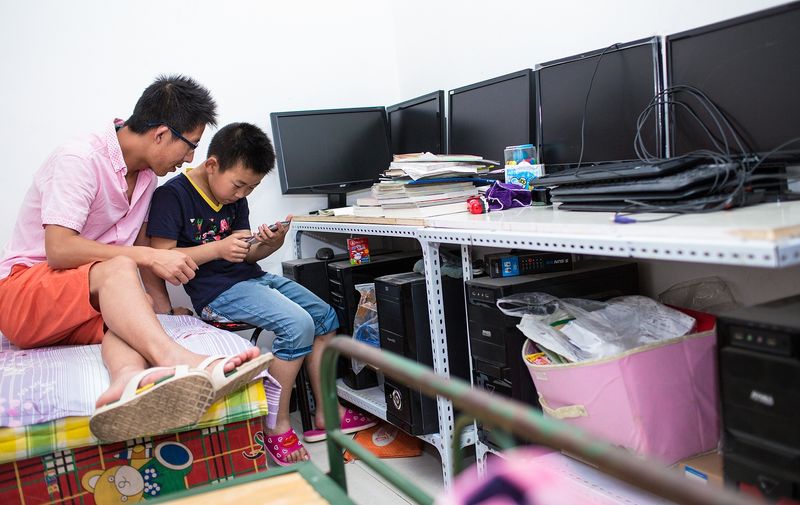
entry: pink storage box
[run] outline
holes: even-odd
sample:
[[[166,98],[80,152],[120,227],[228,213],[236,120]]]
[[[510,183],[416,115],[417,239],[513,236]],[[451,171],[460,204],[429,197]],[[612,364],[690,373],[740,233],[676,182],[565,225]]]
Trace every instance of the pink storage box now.
[[[683,310],[697,319],[697,332],[680,338],[634,349],[616,357],[564,365],[534,365],[525,360],[539,395],[539,401],[545,414],[564,421],[613,444],[622,446],[667,464],[672,464],[691,455],[716,449],[719,438],[719,399],[717,375],[715,318],[710,315]],[[523,357],[534,352],[532,341],[523,344]]]

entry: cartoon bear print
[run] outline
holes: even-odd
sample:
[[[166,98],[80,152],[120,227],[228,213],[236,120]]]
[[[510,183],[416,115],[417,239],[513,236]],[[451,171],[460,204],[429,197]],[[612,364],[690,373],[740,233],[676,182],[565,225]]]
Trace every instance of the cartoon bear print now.
[[[128,465],[123,465],[101,470],[92,470],[83,475],[81,481],[83,488],[94,495],[96,505],[134,504],[142,501],[144,490],[144,479],[137,469]]]
[[[185,477],[191,470],[193,456],[187,447],[177,442],[166,441],[159,444],[155,447],[152,458],[146,457],[144,446],[138,445],[131,450],[130,465],[121,465],[102,470],[91,470],[82,476],[81,482],[84,489],[93,494],[96,505],[134,504],[152,498],[186,489]]]

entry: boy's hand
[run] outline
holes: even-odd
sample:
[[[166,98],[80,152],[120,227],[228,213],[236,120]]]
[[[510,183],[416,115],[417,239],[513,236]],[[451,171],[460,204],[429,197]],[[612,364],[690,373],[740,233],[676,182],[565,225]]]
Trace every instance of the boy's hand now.
[[[245,240],[251,235],[246,231],[238,231],[233,233],[224,239],[216,243],[218,256],[222,259],[235,263],[244,261],[251,246]]]
[[[270,227],[271,225],[261,224],[256,235],[258,243],[263,244],[273,249],[277,249],[282,246],[290,225],[277,222],[272,226],[274,228],[274,232]],[[285,222],[290,224],[292,215],[288,215],[284,221]]]
[[[194,278],[197,265],[192,258],[182,252],[165,249],[155,249],[153,248],[150,255],[148,267],[155,275],[174,285],[184,284]]]

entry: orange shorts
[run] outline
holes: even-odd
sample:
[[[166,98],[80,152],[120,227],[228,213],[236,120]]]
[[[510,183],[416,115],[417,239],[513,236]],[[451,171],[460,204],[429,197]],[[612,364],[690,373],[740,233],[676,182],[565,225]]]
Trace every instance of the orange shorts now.
[[[101,314],[90,304],[89,271],[94,262],[74,269],[58,270],[51,269],[45,261],[30,267],[15,265],[7,278],[0,280],[0,330],[16,347],[29,348],[58,345],[96,344],[101,342],[105,331]]]

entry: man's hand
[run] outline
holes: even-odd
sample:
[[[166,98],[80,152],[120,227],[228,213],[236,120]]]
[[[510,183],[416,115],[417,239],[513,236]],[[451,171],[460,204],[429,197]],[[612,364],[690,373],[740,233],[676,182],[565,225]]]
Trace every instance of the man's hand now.
[[[251,246],[244,240],[250,236],[249,231],[236,231],[221,241],[214,243],[217,249],[217,253],[220,258],[234,263],[243,262]]]
[[[149,252],[149,260],[147,267],[157,276],[174,285],[185,284],[195,277],[195,272],[198,267],[194,260],[185,254],[181,252],[173,250],[151,248]]]

